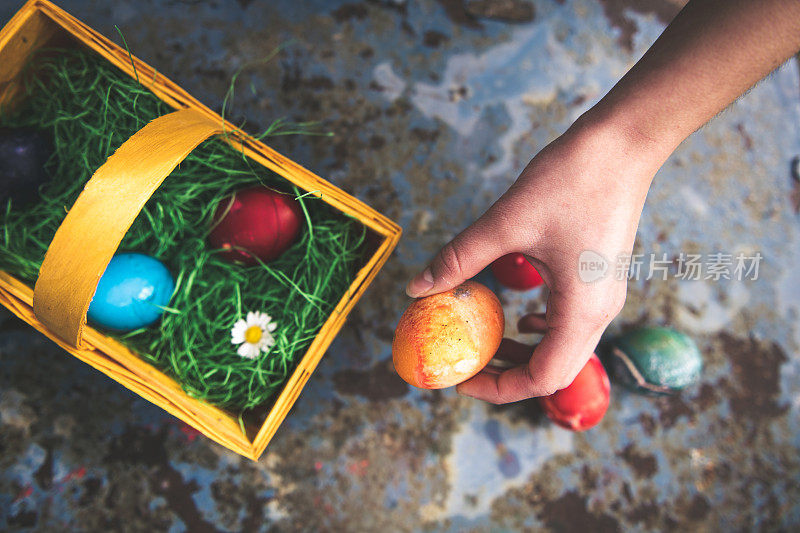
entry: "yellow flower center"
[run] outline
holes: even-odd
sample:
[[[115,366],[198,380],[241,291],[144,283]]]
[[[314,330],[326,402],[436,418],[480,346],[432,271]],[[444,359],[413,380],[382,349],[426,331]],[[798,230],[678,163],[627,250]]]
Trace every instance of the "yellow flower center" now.
[[[253,344],[259,342],[263,334],[262,329],[258,326],[251,326],[246,330],[245,334],[245,338],[246,342]]]

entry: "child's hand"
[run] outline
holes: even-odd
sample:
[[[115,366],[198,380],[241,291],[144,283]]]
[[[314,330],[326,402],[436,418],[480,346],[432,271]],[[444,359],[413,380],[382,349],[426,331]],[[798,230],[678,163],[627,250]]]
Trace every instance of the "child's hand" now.
[[[460,393],[496,403],[504,403],[550,394],[569,385],[591,355],[604,329],[620,310],[625,300],[626,284],[623,276],[618,276],[613,267],[618,255],[630,253],[648,187],[663,158],[625,135],[620,135],[605,126],[586,125],[585,120],[578,123],[534,158],[509,190],[481,217],[442,249],[425,272],[414,278],[407,287],[408,295],[416,297],[448,290],[475,275],[497,258],[511,252],[522,252],[530,258],[550,289],[546,318],[527,318],[521,326],[523,330],[545,329],[545,336],[527,360],[500,374],[483,372],[458,387]],[[609,263],[605,277],[592,283],[583,282],[579,276],[578,258],[586,250],[602,255]]]
[[[478,220],[443,248],[429,268],[410,282],[406,291],[413,297],[447,290],[476,274],[494,260],[510,251],[528,254],[550,289],[545,322],[546,334],[528,362],[498,375],[484,372],[459,386],[459,392],[499,404],[551,393],[569,385],[591,355],[605,327],[620,310],[625,299],[626,281],[618,279],[614,268],[618,255],[630,253],[647,190],[656,170],[681,141],[800,48],[800,3],[795,0],[691,0],[644,56],[600,102],[562,136],[535,157],[507,193]],[[578,259],[583,251],[599,253],[610,263],[606,277],[593,283],[582,282],[578,274]]]

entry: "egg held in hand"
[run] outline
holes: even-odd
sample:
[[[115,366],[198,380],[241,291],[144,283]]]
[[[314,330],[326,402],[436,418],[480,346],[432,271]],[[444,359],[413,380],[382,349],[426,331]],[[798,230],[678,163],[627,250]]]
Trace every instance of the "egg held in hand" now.
[[[429,389],[445,388],[456,385],[472,377],[485,367],[495,354],[501,342],[504,330],[504,314],[499,301],[493,292],[481,284],[473,281],[468,281],[448,291],[415,300],[403,314],[397,326],[392,346],[393,360],[396,371],[405,381],[414,386]]]
[[[281,193],[262,186],[257,186],[237,192],[220,203],[214,216],[212,227],[208,239],[210,246],[216,249],[223,249],[222,256],[231,261],[241,262],[248,265],[255,265],[259,261],[268,262],[277,258],[295,242],[300,230],[302,214],[298,201],[291,195]]]
[[[607,411],[610,401],[610,384],[608,376],[602,364],[597,355],[593,354],[584,367],[569,386],[549,396],[539,398],[540,405],[547,416],[558,425],[574,431],[581,431],[589,429],[599,423]]]
[[[167,306],[175,287],[174,279],[165,265],[153,257],[136,253],[122,253],[113,257],[99,282],[88,311],[88,319],[94,325],[117,331],[129,331],[148,326],[159,320],[163,313],[162,307]]]

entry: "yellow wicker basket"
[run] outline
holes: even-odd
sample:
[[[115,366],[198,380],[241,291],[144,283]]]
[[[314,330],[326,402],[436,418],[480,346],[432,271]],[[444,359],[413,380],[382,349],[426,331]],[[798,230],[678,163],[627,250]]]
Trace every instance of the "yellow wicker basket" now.
[[[34,51],[45,46],[82,47],[99,55],[133,78],[136,74],[147,88],[176,111],[151,122],[125,142],[93,176],[56,233],[43,262],[34,290],[6,272],[0,271],[0,303],[69,352],[227,448],[257,461],[279,426],[354,305],[397,245],[402,230],[386,217],[234,127],[142,61],[130,58],[127,52],[46,0],[29,0],[0,32],[0,105],[14,106],[21,92],[20,73]],[[311,191],[336,209],[361,221],[371,232],[373,243],[347,294],[341,299],[267,413],[246,421],[243,433],[237,416],[186,395],[179,384],[116,341],[86,325],[86,313],[98,281],[122,239],[144,204],[165,178],[199,143],[224,130],[233,133],[228,141],[258,163],[306,191]],[[114,210],[108,210],[108,191],[114,191]]]

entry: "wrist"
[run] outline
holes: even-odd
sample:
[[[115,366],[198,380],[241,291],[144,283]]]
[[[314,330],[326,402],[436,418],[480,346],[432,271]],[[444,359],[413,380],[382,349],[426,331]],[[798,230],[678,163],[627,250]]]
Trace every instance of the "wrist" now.
[[[581,163],[585,169],[594,169],[590,172],[582,172],[573,179],[589,178],[589,182],[582,184],[586,191],[596,186],[606,194],[619,194],[623,197],[629,197],[636,203],[643,203],[655,175],[679,142],[666,137],[651,135],[628,116],[611,112],[598,104],[578,118],[556,144],[566,147],[572,157]]]
[[[650,165],[655,165],[656,170],[661,166],[688,134],[684,134],[680,128],[660,124],[652,114],[631,105],[617,105],[605,98],[577,119],[570,129],[576,129],[600,139],[608,139],[618,150],[637,161]]]

